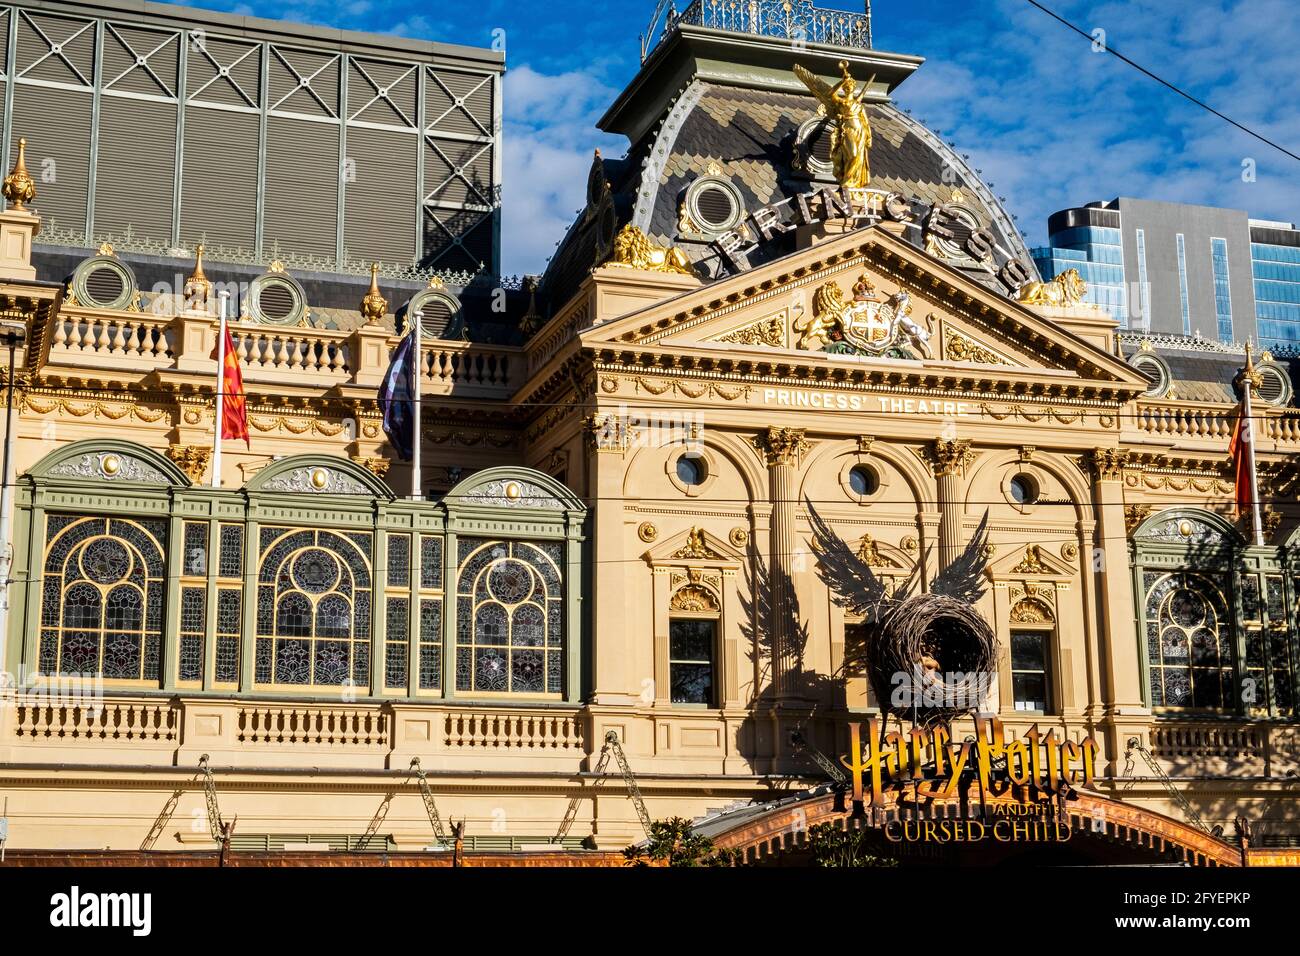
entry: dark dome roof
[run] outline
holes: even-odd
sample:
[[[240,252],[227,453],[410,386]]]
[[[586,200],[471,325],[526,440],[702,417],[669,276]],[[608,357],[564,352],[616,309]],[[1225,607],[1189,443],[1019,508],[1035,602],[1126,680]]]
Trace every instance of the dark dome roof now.
[[[709,276],[716,275],[716,258],[707,241],[692,238],[678,229],[683,199],[691,183],[710,174],[728,182],[739,194],[746,212],[819,188],[831,180],[814,178],[798,169],[796,143],[801,126],[819,117],[819,103],[813,96],[779,90],[746,88],[695,77],[669,105],[660,122],[648,131],[621,162],[604,161],[605,179],[611,186],[604,204],[616,214],[614,221],[589,205],[569,231],[552,260],[542,284],[542,294],[552,309],[562,306],[593,267],[608,257],[611,225],[635,224],[657,243],[679,247]],[[999,245],[1026,266],[1032,276],[1037,274],[1029,252],[1006,211],[960,155],[927,129],[888,102],[869,106],[873,137],[869,156],[873,188],[891,191],[927,204],[957,202],[996,237]],[[793,252],[792,242],[776,239],[748,258],[752,266]],[[980,269],[972,276],[992,280]]]

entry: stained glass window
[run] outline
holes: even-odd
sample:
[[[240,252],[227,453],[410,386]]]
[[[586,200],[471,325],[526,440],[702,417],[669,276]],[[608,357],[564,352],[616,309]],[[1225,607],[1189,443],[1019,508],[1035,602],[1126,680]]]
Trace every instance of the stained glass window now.
[[[166,569],[165,550],[167,522],[160,519],[110,519],[52,514],[47,521],[39,653],[41,670],[51,674],[101,674],[106,679],[153,682],[158,679]],[[195,620],[192,602],[186,620]]]
[[[1263,615],[1257,610],[1252,623],[1246,624],[1245,682],[1242,697],[1248,711],[1256,714],[1289,716],[1294,714],[1294,671],[1293,652],[1286,610],[1285,582],[1281,574],[1263,574],[1263,599],[1259,598],[1260,576],[1252,573],[1241,576],[1243,605],[1248,592],[1254,592],[1256,605],[1262,605]]]
[[[222,524],[220,530],[218,565],[218,577],[225,579],[241,578],[243,571],[243,554],[244,526],[233,524]]]
[[[258,577],[257,646],[255,652],[255,680],[261,683],[339,686],[350,680],[361,685],[369,680],[371,574],[369,534],[340,535],[332,532],[263,528],[260,541],[262,554]]]
[[[239,679],[240,640],[242,611],[242,590],[238,588],[220,588],[217,598],[215,681],[222,683],[237,683]]]
[[[402,597],[388,597],[387,602],[385,645],[385,687],[393,689],[404,689],[407,685],[407,673],[410,599]]]
[[[1226,600],[1217,582],[1208,576],[1184,571],[1168,573],[1148,571],[1144,575],[1146,633],[1152,706],[1166,708],[1218,710],[1234,708],[1233,681],[1233,651]]]
[[[460,569],[458,578],[456,683],[459,691],[524,694],[561,694],[563,669],[561,548],[558,544],[494,541],[462,538],[459,543]]]
[[[177,679],[181,681],[201,681],[203,676],[203,649],[206,626],[206,592],[204,588],[187,586],[181,589],[180,630]]]

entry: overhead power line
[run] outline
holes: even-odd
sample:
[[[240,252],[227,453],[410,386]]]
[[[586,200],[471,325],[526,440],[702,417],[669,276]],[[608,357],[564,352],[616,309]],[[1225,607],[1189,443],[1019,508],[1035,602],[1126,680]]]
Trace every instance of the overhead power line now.
[[[1103,41],[1102,48],[1123,62],[1182,97],[1256,139],[1300,162],[1300,156],[1283,146],[1235,120],[1172,83],[1159,76],[1123,54]],[[1099,42],[1096,37],[1035,0],[1025,0],[1032,6],[1045,13],[1093,44]]]

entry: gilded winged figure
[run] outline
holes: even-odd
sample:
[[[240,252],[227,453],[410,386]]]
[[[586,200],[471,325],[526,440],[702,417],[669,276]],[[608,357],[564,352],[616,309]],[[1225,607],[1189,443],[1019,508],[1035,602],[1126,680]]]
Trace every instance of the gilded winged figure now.
[[[846,188],[864,188],[870,183],[869,150],[873,139],[869,118],[863,101],[875,76],[859,90],[856,82],[850,73],[847,61],[839,61],[842,78],[833,88],[800,64],[794,66],[794,73],[822,103],[833,125],[831,151],[834,173],[838,182]]]

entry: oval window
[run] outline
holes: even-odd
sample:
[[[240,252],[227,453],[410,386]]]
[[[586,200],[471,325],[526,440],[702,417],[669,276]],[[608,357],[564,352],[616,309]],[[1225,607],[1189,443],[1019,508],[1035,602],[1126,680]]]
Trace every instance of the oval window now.
[[[865,465],[856,465],[849,471],[848,478],[850,489],[856,495],[864,497],[872,495],[880,488],[879,478],[875,470]]]

